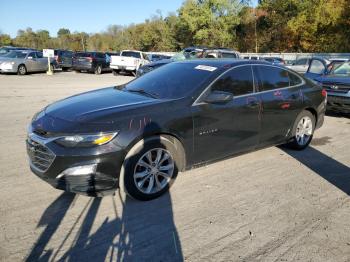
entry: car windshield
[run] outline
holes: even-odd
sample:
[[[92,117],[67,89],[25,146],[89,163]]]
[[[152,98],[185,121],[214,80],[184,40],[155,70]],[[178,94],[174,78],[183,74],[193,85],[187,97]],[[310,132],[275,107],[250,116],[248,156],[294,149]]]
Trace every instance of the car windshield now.
[[[186,57],[183,52],[178,52],[180,53],[177,53],[173,56],[170,58],[174,61],[181,61],[186,59]]]
[[[344,63],[338,67],[337,67],[330,73],[337,75],[350,75],[350,62],[346,62]]]
[[[12,51],[7,54],[3,56],[5,57],[8,58],[25,58],[27,54],[27,53],[22,52],[18,51]]]
[[[183,97],[198,88],[216,69],[215,67],[200,65],[202,66],[190,63],[172,63],[161,67],[144,75],[125,85],[123,91],[138,92],[162,99],[174,99]]]

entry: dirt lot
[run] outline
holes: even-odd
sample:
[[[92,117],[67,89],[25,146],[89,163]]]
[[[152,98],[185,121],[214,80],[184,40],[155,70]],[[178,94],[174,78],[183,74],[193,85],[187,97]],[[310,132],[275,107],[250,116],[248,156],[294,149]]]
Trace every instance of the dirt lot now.
[[[323,128],[318,131],[310,148],[302,152],[288,151],[275,147],[248,154],[189,171],[180,175],[168,195],[150,202],[137,202],[118,194],[101,199],[69,194],[56,190],[29,172],[25,149],[26,127],[34,113],[47,104],[66,96],[96,88],[129,81],[131,77],[123,76],[79,74],[67,72],[49,76],[38,74],[21,77],[14,75],[0,75],[0,143],[1,147],[0,156],[0,261],[53,261],[57,260],[104,261],[299,261],[350,261],[350,119],[339,116],[327,117]]]

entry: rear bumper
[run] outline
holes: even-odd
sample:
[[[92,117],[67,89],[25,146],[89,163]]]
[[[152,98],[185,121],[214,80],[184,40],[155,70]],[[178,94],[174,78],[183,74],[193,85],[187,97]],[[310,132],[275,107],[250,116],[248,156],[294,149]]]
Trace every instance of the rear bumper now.
[[[110,67],[111,69],[123,71],[136,71],[137,67],[136,69],[136,66],[125,66],[115,65],[111,64]]]
[[[72,67],[73,70],[80,70],[93,71],[94,69],[94,65],[91,63],[87,63],[85,64],[73,64]]]

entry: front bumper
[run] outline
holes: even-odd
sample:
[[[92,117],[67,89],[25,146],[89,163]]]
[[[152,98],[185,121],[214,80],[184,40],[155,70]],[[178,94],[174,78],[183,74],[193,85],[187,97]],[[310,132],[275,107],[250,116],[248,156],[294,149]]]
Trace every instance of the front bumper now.
[[[327,102],[327,110],[341,112],[346,113],[350,113],[350,95],[348,94],[342,96],[340,95],[332,95],[328,93]]]
[[[124,150],[112,141],[108,144],[96,147],[86,148],[65,148],[57,144],[51,139],[44,138],[35,134],[31,133],[26,141],[27,145],[27,151],[29,156],[30,168],[32,172],[55,188],[70,192],[92,196],[103,196],[114,192],[118,187],[119,173],[126,154]],[[50,164],[47,164],[44,168],[38,164],[33,156],[33,150],[42,151],[44,147],[48,150],[44,152],[51,152]],[[92,173],[78,173],[70,174],[66,172],[69,169],[80,167],[92,166],[96,166]],[[37,144],[39,148],[33,149],[33,144]],[[43,155],[38,154],[40,159]]]
[[[12,67],[0,65],[0,73],[16,73],[17,71],[17,70],[14,66],[10,66]]]

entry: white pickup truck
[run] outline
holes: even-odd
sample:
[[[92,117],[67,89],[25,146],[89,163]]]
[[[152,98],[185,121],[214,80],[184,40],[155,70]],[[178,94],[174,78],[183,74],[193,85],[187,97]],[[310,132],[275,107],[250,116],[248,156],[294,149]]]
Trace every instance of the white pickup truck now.
[[[119,56],[111,56],[110,67],[113,71],[113,75],[118,75],[121,71],[130,72],[135,76],[137,71],[139,67],[149,63],[149,62],[148,58],[146,54],[140,51],[126,50],[122,50],[124,51],[121,51]]]

